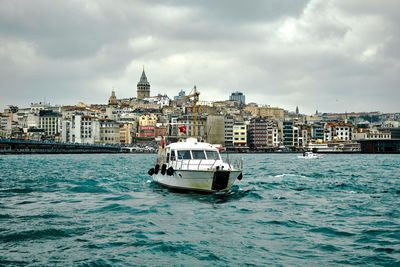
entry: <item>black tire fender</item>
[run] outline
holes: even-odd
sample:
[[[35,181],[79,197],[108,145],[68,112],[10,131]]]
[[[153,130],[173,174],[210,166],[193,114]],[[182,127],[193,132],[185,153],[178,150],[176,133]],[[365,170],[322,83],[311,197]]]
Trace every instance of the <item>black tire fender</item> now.
[[[167,174],[168,176],[172,176],[174,174],[174,170],[173,167],[169,167],[167,170]]]
[[[166,164],[163,164],[161,170],[161,174],[164,175],[165,175],[166,171],[166,166],[167,168]]]

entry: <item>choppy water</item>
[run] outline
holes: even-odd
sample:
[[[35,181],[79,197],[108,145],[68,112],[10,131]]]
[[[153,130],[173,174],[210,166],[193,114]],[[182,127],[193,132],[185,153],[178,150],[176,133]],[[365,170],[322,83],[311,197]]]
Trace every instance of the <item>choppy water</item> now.
[[[101,266],[154,265],[158,266],[179,265],[190,266],[303,265],[400,265],[400,155],[326,155],[323,159],[313,160],[298,159],[296,154],[275,154],[243,155],[245,164],[244,179],[236,184],[228,194],[203,195],[171,192],[150,182],[147,172],[154,160],[154,155],[114,155],[0,155],[0,265],[46,265]]]

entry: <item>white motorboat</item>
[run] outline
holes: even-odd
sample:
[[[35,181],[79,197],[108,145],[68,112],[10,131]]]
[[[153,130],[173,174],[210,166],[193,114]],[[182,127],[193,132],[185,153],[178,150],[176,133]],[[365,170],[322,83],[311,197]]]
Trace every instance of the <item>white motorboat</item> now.
[[[312,152],[305,152],[300,156],[297,157],[300,158],[311,159],[322,158],[323,156],[324,155],[314,153]]]
[[[156,165],[147,172],[152,176],[154,182],[166,187],[178,189],[208,192],[210,193],[223,191],[228,191],[236,180],[242,180],[242,175],[243,165],[242,160],[234,160],[234,162],[224,162],[217,148],[210,144],[202,142],[198,142],[194,137],[181,142],[172,143],[159,149]]]

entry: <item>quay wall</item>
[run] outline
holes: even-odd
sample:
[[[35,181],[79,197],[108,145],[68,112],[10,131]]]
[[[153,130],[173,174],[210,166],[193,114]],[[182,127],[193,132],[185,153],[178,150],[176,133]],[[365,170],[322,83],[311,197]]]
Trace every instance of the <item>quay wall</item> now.
[[[29,140],[7,139],[0,139],[0,154],[59,154],[66,153],[64,154],[73,153],[121,153],[122,151],[120,146],[116,146],[95,144],[79,144],[71,143],[51,142],[33,141]]]

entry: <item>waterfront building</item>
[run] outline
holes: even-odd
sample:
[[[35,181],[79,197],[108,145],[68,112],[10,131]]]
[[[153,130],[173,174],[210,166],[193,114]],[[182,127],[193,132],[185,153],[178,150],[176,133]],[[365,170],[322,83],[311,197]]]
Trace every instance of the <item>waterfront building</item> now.
[[[288,148],[293,150],[297,147],[299,147],[299,129],[300,128],[295,125],[294,121],[290,120],[291,121],[283,121],[282,136],[283,145]]]
[[[67,119],[61,122],[61,140],[64,142],[92,144],[100,142],[100,127],[98,119],[96,117],[85,115],[74,115],[71,120]]]
[[[323,124],[312,124],[311,127],[311,139],[316,140],[325,141],[325,137],[324,132],[325,132],[325,128]]]
[[[256,117],[258,118],[252,118],[249,123],[248,126],[248,136],[247,141],[250,148],[254,150],[261,150],[273,148],[270,146],[268,146],[268,134],[267,129],[268,121],[264,118]]]
[[[329,142],[332,141],[347,141],[352,140],[353,126],[352,124],[345,123],[341,122],[337,123],[338,122],[328,122],[325,126],[325,141]]]
[[[129,122],[125,122],[120,124],[120,144],[123,145],[129,145],[133,143],[133,141],[135,134],[136,127],[131,123]]]
[[[225,122],[224,116],[220,116],[208,115],[206,121],[206,128],[207,132],[206,137],[207,142],[211,144],[218,144],[222,146],[224,146],[225,142],[225,126],[224,122]]]
[[[242,92],[236,91],[234,92],[233,92],[229,98],[230,101],[235,101],[239,102],[240,105],[245,105],[245,96]]]
[[[233,147],[236,148],[248,148],[247,143],[247,125],[243,122],[235,122],[233,126]]]
[[[39,128],[44,130],[46,135],[51,138],[52,137],[59,133],[59,119],[61,118],[61,114],[50,110],[40,110],[39,113]]]
[[[17,122],[17,120],[16,116],[13,115],[19,111],[19,108],[18,107],[13,105],[9,105],[8,108],[5,108],[3,114],[6,115],[10,116],[12,122]]]
[[[390,132],[392,140],[393,139],[400,139],[400,128],[398,127],[382,127],[378,129],[382,131],[386,131]]]
[[[370,139],[368,140],[359,140],[361,153],[400,153],[400,139]]]
[[[278,123],[275,121],[268,121],[267,126],[267,145],[270,146],[274,147],[274,148],[279,146],[280,142],[279,130]]]
[[[100,142],[103,143],[107,144],[118,145],[120,141],[120,124],[117,122],[113,120],[109,119],[99,119],[100,133]]]
[[[146,98],[150,97],[150,85],[147,79],[147,77],[143,68],[142,74],[140,80],[137,85],[137,100],[142,100]]]
[[[352,139],[357,141],[358,140],[381,140],[390,139],[392,138],[391,133],[389,130],[383,130],[375,127],[370,129],[361,128],[354,130]]]
[[[11,122],[11,116],[10,116],[7,114],[1,113],[0,116],[0,136],[3,137],[7,137],[11,136],[12,123]]]
[[[249,147],[254,150],[260,150],[271,149],[279,146],[280,142],[278,123],[272,120],[268,120],[264,118],[252,118],[248,126],[247,136],[248,134],[247,142]]]
[[[73,137],[71,133],[72,123],[72,119],[60,119],[59,125],[61,142],[70,143],[68,142],[73,142],[72,139]]]
[[[29,127],[28,126],[28,117],[31,113],[30,112],[30,108],[20,108],[14,115],[14,121],[16,121],[19,127],[23,129],[25,133]]]
[[[298,135],[299,133],[298,140],[298,147],[300,148],[302,147],[306,147],[310,141],[311,133],[310,135],[310,130],[306,125],[302,124],[303,125],[297,125],[298,129]]]
[[[226,148],[233,147],[233,133],[234,117],[230,115],[226,115],[224,118],[224,132],[225,146]]]
[[[28,140],[38,141],[42,141],[45,137],[46,135],[43,129],[33,128],[28,128],[26,132],[26,136]]]

